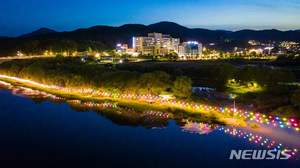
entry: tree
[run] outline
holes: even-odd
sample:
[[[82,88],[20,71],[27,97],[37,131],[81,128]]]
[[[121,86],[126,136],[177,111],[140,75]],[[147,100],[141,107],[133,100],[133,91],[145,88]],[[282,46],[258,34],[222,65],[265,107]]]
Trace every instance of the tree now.
[[[223,64],[218,66],[216,65],[205,65],[201,66],[201,75],[202,79],[208,82],[210,86],[214,87],[219,91],[224,91],[228,80],[233,78],[233,66],[229,64]]]
[[[193,67],[188,67],[187,69],[186,67],[184,74],[190,78],[197,78],[197,77],[199,74],[197,70],[197,68]]]
[[[139,80],[140,74],[137,72],[128,72],[125,74],[123,74],[127,76],[123,79],[123,81],[124,83],[120,89],[121,91],[122,92],[127,94],[130,93],[138,94],[139,92],[139,90],[142,86],[139,85]]]
[[[235,78],[239,83],[243,85],[247,85],[248,83],[255,84],[253,83],[257,82],[261,69],[259,67],[255,66],[254,67],[252,66],[247,66],[243,67],[243,68],[236,71]]]
[[[271,50],[271,53],[275,54],[273,53],[278,53],[279,52],[279,48],[280,47],[276,46]]]
[[[142,90],[147,91],[151,94],[158,94],[163,91],[164,91],[170,87],[171,85],[171,81],[170,76],[166,73],[162,71],[155,71],[152,73],[147,73],[142,75],[140,79],[140,83],[143,88],[141,88]]]
[[[212,54],[212,50],[207,48],[206,50],[202,50],[204,51],[202,52],[204,56],[208,56]]]
[[[39,47],[38,49],[39,42],[35,40],[27,40],[29,41],[25,41],[23,45],[24,45],[24,51],[26,54],[27,55],[31,55],[40,54],[39,51]]]
[[[256,57],[257,53],[254,51],[253,51],[249,53],[250,56],[255,57]]]
[[[111,56],[115,59],[117,59],[119,57],[117,53],[116,54],[116,50],[107,50],[106,53],[110,56]]]
[[[207,82],[211,85],[214,85],[215,80],[217,75],[218,75],[217,68],[217,66],[208,64],[206,65],[202,65],[200,68],[201,74],[198,75],[201,76],[202,79]]]
[[[291,100],[293,104],[298,104],[296,105],[300,106],[300,89],[297,89],[295,93],[291,96]]]
[[[126,82],[124,82],[130,72],[128,71],[118,71],[116,72],[112,72],[104,73],[102,76],[101,80],[99,82],[98,86],[104,89],[108,90],[112,92],[116,92],[120,91],[120,89],[124,87],[125,83]]]
[[[233,78],[233,71],[234,67],[232,65],[228,64],[224,64],[217,66],[215,71],[216,73],[214,80],[215,86],[218,91],[224,91],[226,87],[226,85],[228,82],[228,80]]]
[[[85,87],[83,88],[90,86],[88,85],[89,83],[84,80],[82,76],[78,75],[76,75],[72,76],[68,81],[67,80],[66,87],[82,87],[80,88]]]
[[[177,68],[175,68],[172,74],[172,76],[177,77],[182,76],[183,72],[181,69]]]
[[[89,47],[85,50],[89,53],[92,53],[92,49],[93,48]]]
[[[220,51],[219,53],[219,57],[222,58],[223,58],[223,51]]]
[[[45,71],[37,64],[35,63],[33,64],[32,64],[27,67],[22,69],[20,73],[23,78],[31,80],[38,82],[42,82],[42,81],[44,78],[46,74],[45,75]]]
[[[264,69],[260,75],[258,82],[259,85],[266,88],[270,93],[280,94],[281,93],[287,88],[286,85],[286,83],[293,82],[295,78],[295,77],[294,73],[290,70],[286,69]]]
[[[165,55],[165,57],[169,60],[177,60],[178,58],[178,54],[174,52],[172,52],[170,53]]]
[[[22,68],[16,64],[13,64],[9,70],[8,71],[8,75],[13,76],[18,76],[19,73]]]
[[[172,89],[174,96],[180,98],[185,99],[190,97],[192,93],[192,89],[191,88],[192,84],[192,80],[190,78],[184,77],[177,77],[172,88]]]

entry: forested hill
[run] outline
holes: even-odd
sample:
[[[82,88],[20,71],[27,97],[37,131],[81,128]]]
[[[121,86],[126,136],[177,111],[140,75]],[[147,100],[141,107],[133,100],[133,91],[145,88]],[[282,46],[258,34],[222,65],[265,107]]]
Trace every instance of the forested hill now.
[[[25,34],[20,36],[21,37],[28,37],[42,35],[42,34],[55,33],[56,31],[46,28],[41,28],[37,30],[30,33]]]
[[[60,51],[64,50],[75,51],[85,51],[89,46],[94,50],[100,50],[113,49],[117,43],[123,43],[132,44],[132,36],[147,36],[148,33],[153,32],[159,32],[169,34],[173,37],[179,38],[183,41],[194,40],[202,42],[204,44],[213,42],[220,43],[226,40],[235,40],[247,42],[249,40],[257,40],[262,42],[277,41],[293,41],[300,42],[300,31],[294,31],[264,30],[257,31],[255,30],[243,30],[234,32],[221,30],[212,30],[196,28],[188,28],[172,22],[159,22],[148,26],[139,24],[127,24],[119,27],[103,26],[96,26],[84,29],[80,29],[69,32],[56,32],[49,29],[41,29],[43,30],[47,30],[46,33],[29,34],[14,38],[8,38],[0,39],[0,56],[16,55],[17,50],[29,54],[42,54],[45,50]]]
[[[4,36],[0,36],[0,39],[6,39],[11,37]]]

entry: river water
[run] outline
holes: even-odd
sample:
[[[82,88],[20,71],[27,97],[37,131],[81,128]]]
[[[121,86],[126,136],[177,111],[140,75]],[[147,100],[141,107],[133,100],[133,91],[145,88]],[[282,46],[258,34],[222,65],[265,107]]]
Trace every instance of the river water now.
[[[295,130],[295,127],[289,126],[281,127],[275,124],[261,124],[259,129],[254,130],[249,126],[241,128],[226,127],[193,122],[185,119],[175,120],[171,116],[158,113],[146,112],[142,114],[123,108],[114,108],[107,104],[97,108],[92,108],[83,105],[70,104],[62,100],[17,87],[7,87],[1,84],[0,95],[0,167],[102,167],[144,167],[159,168],[170,167],[174,168],[205,167],[299,167],[300,132]],[[245,160],[229,159],[231,150],[262,150],[275,148],[279,150],[290,149],[291,158],[284,160]]]

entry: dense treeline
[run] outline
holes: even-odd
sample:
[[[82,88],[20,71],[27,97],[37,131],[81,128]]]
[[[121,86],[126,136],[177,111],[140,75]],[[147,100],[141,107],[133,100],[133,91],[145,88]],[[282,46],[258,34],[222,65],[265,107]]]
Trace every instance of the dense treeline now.
[[[267,69],[257,67],[245,66],[241,71],[237,71],[236,74],[236,78],[237,82],[241,83],[241,84],[253,86],[258,85],[266,89],[266,91],[270,92],[271,93],[279,94],[283,92],[287,89],[287,83],[291,83],[291,82],[295,81],[295,77],[294,73],[290,70],[288,69],[271,69],[267,68]]]
[[[220,91],[224,91],[228,82],[236,83],[237,84],[248,87],[260,87],[264,88],[268,92],[278,94],[284,92],[287,87],[286,83],[294,82],[295,78],[294,74],[291,70],[285,69],[273,69],[265,68],[258,66],[245,66],[242,68],[235,68],[231,65],[227,64],[223,64],[221,65],[204,65],[198,68],[192,67],[185,69],[185,75],[191,78],[195,81],[199,80],[211,87],[213,87]]]
[[[280,66],[299,66],[300,64],[300,51],[299,51],[288,55],[287,57],[286,55],[278,56],[277,59],[271,64],[275,65]]]
[[[20,38],[17,38],[13,39],[3,39],[0,43],[0,57],[7,56],[16,56],[18,51],[24,55],[41,55],[45,54],[45,51],[52,52],[53,52],[53,54],[57,53],[61,53],[65,52],[71,54],[76,51],[81,52],[87,51],[88,48],[90,48],[94,51],[102,51],[106,49],[110,49],[110,47],[105,44],[98,41],[84,40],[72,40],[66,39],[56,40],[48,39],[44,40],[26,39]]]
[[[205,86],[215,88],[219,91],[225,91],[228,83],[229,82],[248,87],[259,87],[263,88],[268,92],[274,94],[280,94],[286,91],[287,87],[286,83],[292,82],[296,79],[294,75],[290,70],[284,69],[270,69],[257,66],[246,66],[242,68],[236,68],[229,64],[211,65],[203,65],[199,67],[180,68],[169,65],[158,64],[151,66],[143,66],[135,63],[121,64],[114,66],[108,66],[97,64],[92,64],[89,62],[82,62],[80,57],[57,57],[55,58],[39,58],[23,60],[14,60],[0,64],[0,73],[12,76],[23,78],[50,85],[55,85],[73,88],[90,88],[104,90],[112,92],[125,93],[143,93],[158,94],[167,90],[172,90],[176,97],[185,98],[189,98],[191,94],[190,86]]]
[[[204,84],[208,87],[215,88],[219,91],[224,91],[229,80],[234,78],[234,68],[232,65],[228,64],[222,64],[220,65],[202,65],[202,66],[198,68],[194,67],[190,67],[186,69],[184,74],[189,77],[193,79],[195,81],[199,81],[203,84]]]
[[[172,88],[177,89],[173,87],[173,82],[185,80],[190,81],[188,78],[179,78],[172,81],[170,75],[163,71],[156,71],[145,73],[140,73],[136,71],[119,70],[114,67],[95,64],[83,63],[79,57],[57,57],[55,58],[39,58],[23,60],[13,60],[9,62],[5,62],[0,65],[0,73],[5,75],[14,76],[35,81],[49,85],[55,85],[72,88],[92,88],[94,89],[120,93],[131,93],[158,94]],[[191,86],[186,83],[182,83],[184,88],[187,88],[186,96],[179,95],[179,97],[186,98],[191,94],[191,90],[189,90]]]
[[[272,92],[282,91],[285,87],[284,83],[291,82],[295,80],[294,74],[290,70],[286,69],[272,69],[264,68],[257,66],[246,66],[242,68],[234,68],[233,66],[226,64],[221,65],[205,65],[198,68],[189,68],[185,70],[186,75],[194,79],[198,79],[206,81],[214,86],[219,90],[225,89],[227,83],[229,79],[235,79],[231,82],[239,83],[238,84],[251,87],[257,85],[264,88],[269,91]]]

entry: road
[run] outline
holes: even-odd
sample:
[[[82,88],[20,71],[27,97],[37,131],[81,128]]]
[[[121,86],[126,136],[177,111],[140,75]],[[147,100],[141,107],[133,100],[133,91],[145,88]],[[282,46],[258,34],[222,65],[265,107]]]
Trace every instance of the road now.
[[[38,55],[34,56],[14,56],[0,57],[0,62],[3,62],[10,61],[14,59],[27,59],[34,58],[49,57],[53,57],[56,55]]]

